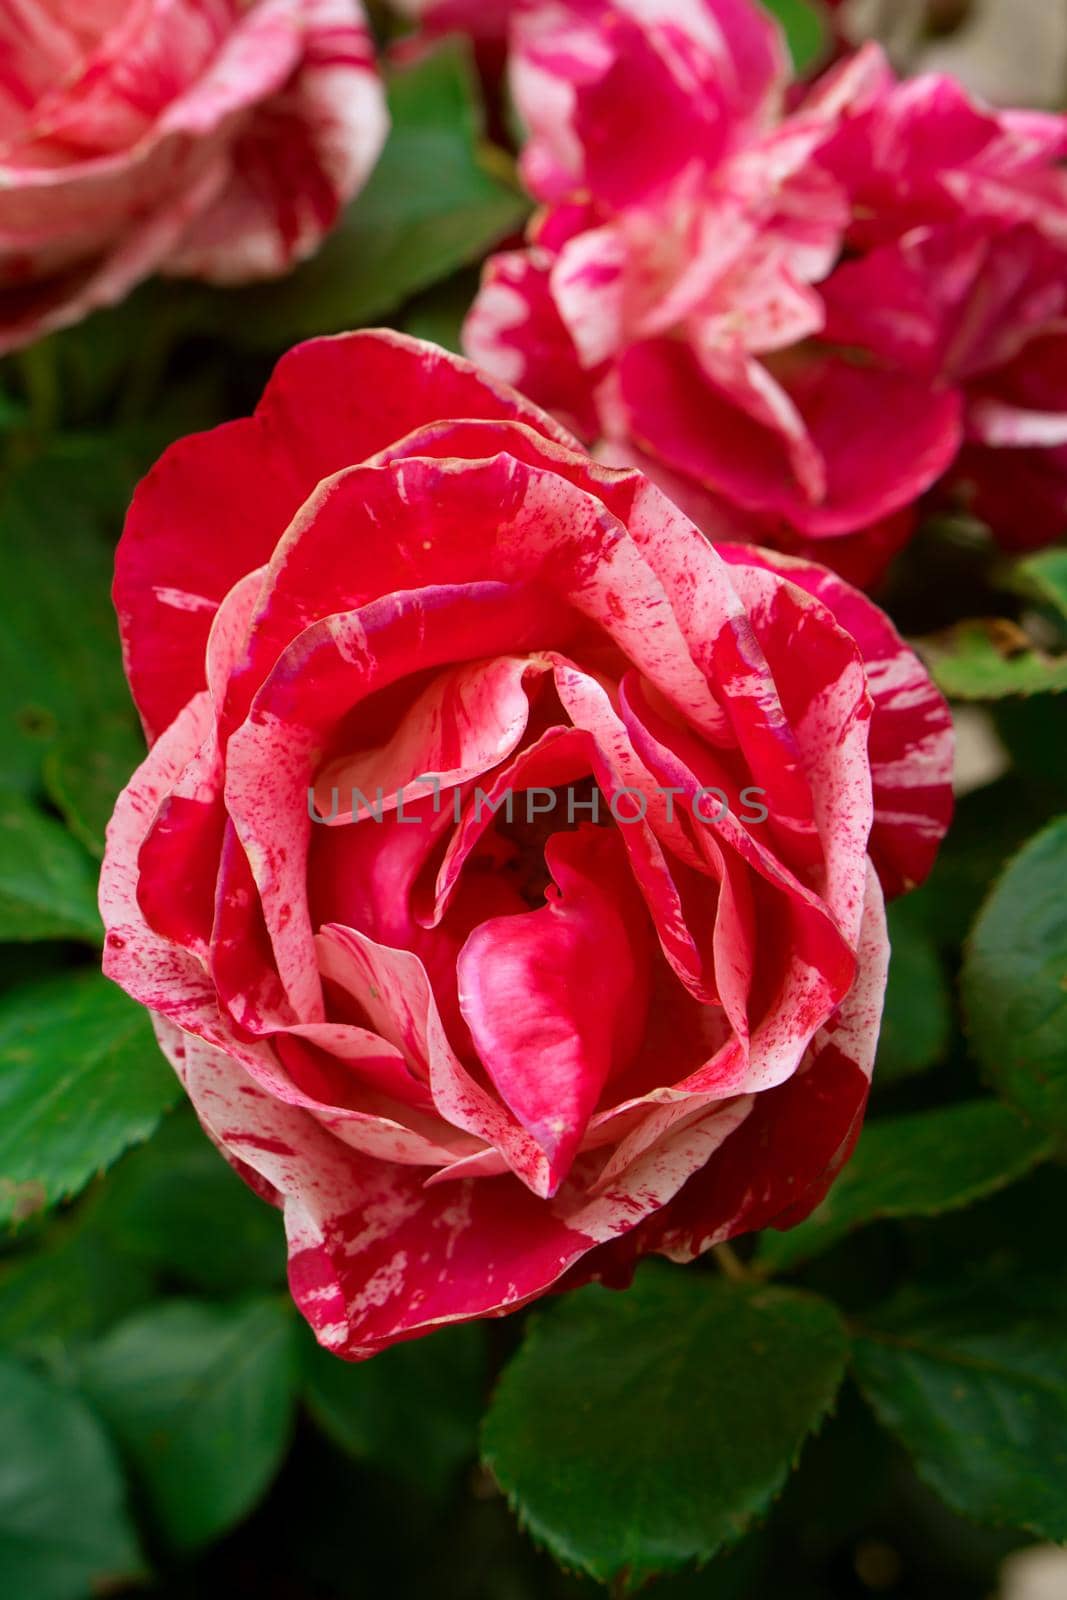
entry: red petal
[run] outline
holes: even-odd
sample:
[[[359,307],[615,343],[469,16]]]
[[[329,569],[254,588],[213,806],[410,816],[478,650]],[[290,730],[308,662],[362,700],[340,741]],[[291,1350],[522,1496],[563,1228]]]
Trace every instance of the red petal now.
[[[723,559],[734,566],[758,565],[779,573],[820,600],[858,644],[866,665],[868,686],[874,702],[869,741],[869,751],[875,810],[869,848],[887,896],[893,897],[926,880],[952,816],[954,740],[950,709],[915,653],[904,643],[886,615],[864,595],[821,566],[764,550],[724,544],[718,547]]]
[[[784,383],[826,467],[826,494],[812,499],[796,480],[786,437],[751,419],[703,379],[693,355],[676,341],[653,341],[630,349],[619,366],[622,388],[635,439],[669,466],[751,511],[777,513],[799,530],[818,537],[845,533],[867,526],[918,497],[938,478],[954,458],[961,441],[961,401],[954,392],[936,390],[905,375],[851,365],[834,357],[810,357]]]
[[[576,832],[552,835],[544,854],[556,887],[542,910],[483,922],[470,936],[459,958],[460,1005],[485,1068],[502,1097],[547,1153],[553,1192],[569,1168],[604,1085],[613,1071],[622,1070],[641,1041],[648,995],[647,921],[630,881],[620,839],[613,833],[585,827]]]
[[[397,441],[414,428],[437,418],[472,416],[518,420],[565,443],[568,437],[544,414],[461,359],[395,332],[373,331],[312,341],[289,352],[279,363],[254,416],[175,443],[163,456],[136,491],[117,556],[114,590],[130,683],[150,736],[157,736],[204,683],[204,651],[212,620],[223,597],[246,574],[267,562],[292,517],[321,480]]]

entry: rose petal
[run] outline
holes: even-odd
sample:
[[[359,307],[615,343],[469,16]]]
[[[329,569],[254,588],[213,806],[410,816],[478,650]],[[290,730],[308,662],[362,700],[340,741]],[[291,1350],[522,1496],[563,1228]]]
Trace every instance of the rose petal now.
[[[621,843],[614,835],[583,826],[577,833],[554,833],[546,848],[546,863],[556,886],[543,910],[483,922],[468,939],[459,958],[460,1006],[486,1070],[502,1097],[547,1154],[554,1193],[581,1144],[590,1115],[612,1070],[621,1070],[639,1042],[647,1003],[647,941],[643,916],[621,858]]]
[[[172,445],[137,489],[117,555],[115,589],[128,676],[150,736],[158,734],[204,682],[203,657],[211,621],[224,595],[250,571],[267,562],[291,519],[319,481],[436,418],[468,415],[520,420],[562,442],[570,438],[527,402],[478,373],[469,363],[392,331],[374,331],[317,340],[294,348],[279,363],[254,416]],[[190,526],[200,530],[195,541],[185,534]]]
[[[957,394],[933,391],[902,374],[855,367],[831,357],[807,360],[787,387],[825,463],[828,475],[825,496],[813,501],[799,487],[779,435],[746,418],[702,380],[693,357],[681,346],[660,341],[630,349],[621,365],[622,388],[636,437],[669,465],[751,510],[776,513],[810,536],[840,534],[868,524],[918,497],[951,463],[961,440],[961,408]]]
[[[858,645],[865,662],[868,687],[874,703],[868,744],[875,813],[869,847],[887,896],[892,897],[926,880],[952,816],[954,744],[951,712],[917,656],[902,640],[886,615],[864,595],[821,566],[752,547],[720,545],[719,553],[731,566],[759,565],[780,573],[821,601]]]

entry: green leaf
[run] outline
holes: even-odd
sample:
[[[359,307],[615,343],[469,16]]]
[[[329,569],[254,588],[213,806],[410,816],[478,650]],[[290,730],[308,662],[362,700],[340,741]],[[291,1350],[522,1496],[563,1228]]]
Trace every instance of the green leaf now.
[[[951,697],[964,700],[998,700],[1064,691],[1067,687],[1067,561],[1064,550],[1045,551],[1013,565],[1003,575],[1003,588],[1037,601],[1047,609],[1048,616],[1023,615],[1021,622],[987,618],[960,622],[943,632],[918,641],[918,647],[940,688]]]
[[[802,74],[819,65],[829,53],[830,35],[825,9],[815,0],[762,0],[764,7],[776,17],[784,31],[796,72]]]
[[[291,1305],[271,1298],[229,1306],[175,1300],[137,1313],[85,1354],[82,1382],[89,1399],[111,1428],[136,1475],[160,1530],[173,1547],[190,1550],[220,1536],[250,1510],[274,1478],[289,1441],[296,1389],[296,1356]]]
[[[591,1287],[532,1317],[524,1346],[505,1371],[486,1421],[483,1455],[530,1533],[563,1563],[604,1581],[620,1580],[634,1587],[653,1574],[712,1556],[721,1546],[740,1537],[780,1490],[805,1439],[830,1408],[843,1374],[847,1343],[837,1313],[826,1303],[805,1294],[726,1281],[697,1271],[647,1267],[624,1296]]]
[[[279,1212],[247,1188],[212,1144],[186,1104],[169,1117],[147,1144],[131,1152],[114,1171],[98,1203],[97,1224],[121,1256],[162,1271],[185,1287],[211,1294],[233,1294],[284,1285],[286,1272],[285,1234]]]
[[[102,928],[96,904],[96,870],[82,848],[62,826],[17,793],[0,790],[0,941],[82,940],[98,944],[102,938]]]
[[[158,1049],[147,1014],[96,972],[51,978],[0,997],[0,1222],[18,1222],[81,1189],[94,1173],[108,1166],[127,1146],[146,1138],[181,1091],[174,1076]]]
[[[88,1595],[108,1593],[143,1573],[143,1562],[125,1509],[123,1480],[111,1446],[98,1422],[79,1398],[69,1395],[15,1362],[3,1357],[0,1361],[0,1412],[4,1419],[3,1459],[0,1465],[0,1592],[14,1600],[85,1600]]]
[[[1004,873],[979,917],[966,950],[961,983],[967,1023],[974,1051],[992,1085],[1034,1120],[1062,1135],[1067,1133],[1067,817],[1061,817],[1029,842]]]
[[[770,1272],[789,1270],[826,1249],[858,1227],[881,1218],[928,1217],[965,1206],[1010,1184],[1052,1153],[1053,1141],[1000,1102],[989,1100],[871,1121],[863,1132],[856,1153],[823,1202],[809,1219],[786,1233],[767,1233],[761,1237],[757,1258],[759,1266]]]
[[[50,799],[62,813],[72,834],[99,859],[103,857],[106,827],[114,809],[115,800],[145,756],[144,739],[128,706],[97,711],[79,726],[65,728],[44,757],[43,778]]]
[[[879,1418],[908,1448],[919,1472],[952,1506],[981,1522],[1027,1530],[1048,1540],[1067,1540],[1067,1340],[1067,1294],[1062,1283],[1029,1280],[1005,1282],[982,1278],[963,1285],[909,1290],[866,1322],[855,1342],[854,1361],[860,1385]]]
[[[0,1346],[48,1365],[66,1376],[73,1347],[98,1334],[150,1298],[153,1284],[147,1269],[116,1251],[112,1243],[83,1216],[59,1219],[35,1248],[0,1265]]]
[[[1067,656],[1054,656],[1037,647],[1015,623],[993,620],[963,621],[945,632],[915,642],[937,684],[948,697],[963,700],[995,700],[1008,696],[1067,691]]]
[[[317,255],[282,282],[233,295],[215,295],[220,327],[253,344],[277,347],[301,338],[358,326],[388,317],[407,299],[484,256],[499,240],[521,228],[530,207],[506,171],[507,156],[483,142],[475,79],[467,50],[455,39],[393,76],[389,89],[392,132],[372,178]]]
[[[1062,618],[1067,619],[1067,549],[1060,547],[1043,551],[1017,563],[1013,572],[1013,584],[1024,593],[1030,593],[1050,605]]]
[[[303,1348],[305,1401],[316,1422],[339,1447],[355,1457],[371,1461],[433,1495],[444,1491],[459,1469],[476,1458],[478,1425],[483,1409],[487,1374],[484,1330],[478,1325],[443,1330],[426,1339],[394,1347],[365,1363],[349,1364],[322,1349],[308,1333]]]
[[[887,908],[892,955],[874,1079],[876,1087],[923,1072],[940,1059],[948,1045],[951,1027],[951,1011],[947,979],[936,944],[930,932],[922,908],[914,907],[910,898]]]
[[[9,480],[0,499],[0,557],[7,571],[19,574],[0,598],[0,741],[5,751],[5,785],[33,795],[39,790],[44,763],[64,777],[51,785],[52,796],[85,842],[98,849],[113,797],[143,750],[124,679],[116,624],[110,598],[114,540],[121,527],[128,485],[126,472],[115,469],[114,480],[100,486],[110,458],[98,451],[89,466],[84,459],[42,458]],[[100,799],[97,750],[114,750],[122,739],[121,774],[109,768],[107,781],[114,791]]]

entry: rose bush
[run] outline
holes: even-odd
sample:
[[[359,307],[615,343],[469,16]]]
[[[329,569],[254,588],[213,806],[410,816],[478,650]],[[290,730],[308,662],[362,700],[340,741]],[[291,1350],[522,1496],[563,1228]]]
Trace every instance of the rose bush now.
[[[944,76],[899,83],[875,45],[846,60],[796,100],[780,30],[754,0],[692,0],[667,12],[633,0],[576,0],[519,7],[511,29],[511,87],[528,132],[521,172],[540,205],[527,248],[493,257],[464,334],[468,354],[601,444],[605,460],[643,464],[714,537],[731,535],[818,555],[862,582],[873,580],[916,525],[916,501],[931,488],[974,507],[1009,545],[1046,544],[1067,527],[1067,384],[1062,356],[1067,293],[1067,117],[985,109]],[[635,105],[640,107],[643,138],[629,136]]]
[[[388,119],[361,0],[99,0],[59,5],[31,0],[0,12],[0,350],[0,354],[121,298],[135,283],[158,269],[228,283],[279,274],[312,251],[371,169],[384,140]]]
[[[255,416],[173,445],[137,491],[118,553],[115,592],[130,683],[152,745],[113,816],[101,888],[108,974],[146,1007],[208,1133],[252,1186],[286,1211],[292,1293],[324,1345],[356,1358],[444,1323],[512,1310],[566,1280],[621,1280],[646,1251],[686,1259],[735,1234],[804,1217],[824,1193],[860,1130],[878,1031],[888,955],[882,899],[925,877],[951,812],[949,711],[916,658],[872,603],[820,567],[745,547],[714,548],[644,476],[596,466],[548,416],[459,359],[396,333],[370,332],[310,342],[283,358]]]

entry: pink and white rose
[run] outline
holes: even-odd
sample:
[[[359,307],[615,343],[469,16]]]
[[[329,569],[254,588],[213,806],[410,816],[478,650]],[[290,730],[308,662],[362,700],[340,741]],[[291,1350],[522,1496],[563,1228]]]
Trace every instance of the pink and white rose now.
[[[280,274],[313,251],[373,167],[384,140],[388,115],[361,0],[5,0],[0,18],[0,354],[122,298],[140,280],[158,270],[228,284]]]
[[[640,462],[710,531],[811,551],[867,582],[912,531],[915,501],[936,485],[970,495],[1007,543],[1041,543],[1067,529],[1067,379],[1056,359],[1067,313],[1067,118],[984,109],[945,77],[897,83],[878,47],[866,47],[826,75],[786,114],[791,79],[779,29],[753,0],[691,0],[667,7],[644,0],[548,0],[518,9],[512,23],[511,84],[528,132],[521,170],[540,206],[526,248],[492,258],[465,333],[467,353],[577,427],[607,460]],[[1010,478],[1014,488],[995,509],[995,484]],[[1027,383],[1032,360],[1043,376]]]
[[[396,333],[365,332],[301,345],[282,360],[255,415],[172,446],[137,492],[118,553],[115,589],[128,675],[152,748],[116,806],[101,886],[108,974],[146,1007],[208,1133],[248,1183],[285,1212],[292,1293],[324,1346],[355,1359],[449,1323],[509,1312],[552,1289],[593,1278],[620,1283],[647,1251],[683,1260],[746,1230],[797,1221],[824,1195],[860,1130],[877,1039],[888,957],[883,901],[927,874],[951,813],[949,712],[919,662],[872,603],[822,567],[748,547],[715,548],[645,476],[596,465],[548,415],[459,359]]]

